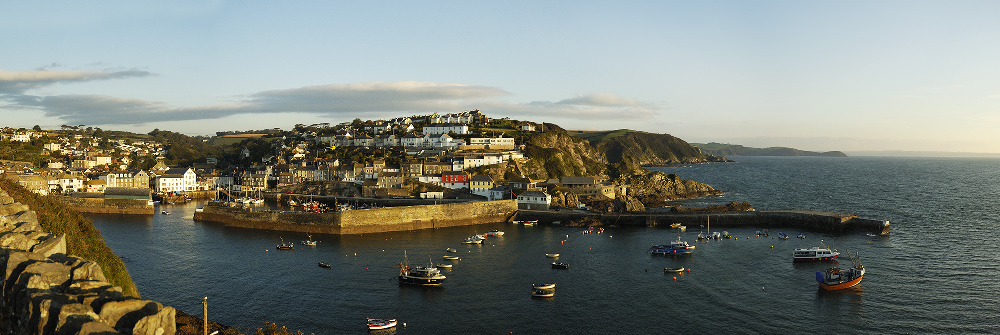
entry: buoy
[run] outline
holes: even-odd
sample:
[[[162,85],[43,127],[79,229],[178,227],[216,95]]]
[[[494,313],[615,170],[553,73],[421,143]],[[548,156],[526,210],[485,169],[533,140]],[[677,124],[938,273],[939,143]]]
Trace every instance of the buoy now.
[[[773,245],[772,244],[771,249],[773,249]]]
[[[762,287],[762,290],[764,290],[764,287]]]
[[[689,267],[688,269],[685,270],[689,272],[691,271]]]
[[[676,277],[675,275],[673,278],[673,279],[675,282],[677,278]]]

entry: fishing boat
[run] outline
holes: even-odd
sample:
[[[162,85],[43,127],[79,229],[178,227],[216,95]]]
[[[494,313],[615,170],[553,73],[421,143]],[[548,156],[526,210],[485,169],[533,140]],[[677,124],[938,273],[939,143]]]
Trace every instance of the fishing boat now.
[[[381,319],[367,318],[367,326],[369,330],[377,330],[388,329],[397,326],[397,319]]]
[[[555,269],[568,269],[568,264],[559,262],[553,262],[552,264],[552,268]]]
[[[851,257],[852,267],[847,269],[832,267],[823,272],[816,272],[816,279],[820,288],[829,291],[845,289],[852,287],[860,283],[865,273],[864,265],[860,262],[859,256],[856,255]]]
[[[543,283],[539,284],[532,284],[533,289],[540,290],[545,290],[554,289],[556,285],[555,283]]]
[[[824,245],[822,247],[802,248],[795,248],[792,255],[794,262],[817,261],[827,261],[836,259],[840,254],[837,250],[831,250],[828,246]]]
[[[669,268],[664,268],[664,272],[667,273],[679,273],[684,271],[686,269],[683,267],[675,268],[671,268],[667,267]]]
[[[414,266],[412,267],[408,265],[408,259],[404,251],[404,262],[399,263],[400,271],[398,278],[399,283],[404,284],[408,284],[430,286],[441,286],[447,277],[441,274],[439,269],[429,262],[427,266]]]
[[[323,262],[319,262],[318,265],[319,267],[326,268],[331,268],[331,265],[328,263]]]
[[[667,245],[654,245],[650,247],[650,253],[654,255],[665,255],[688,254],[692,253],[695,248],[693,245],[689,245],[686,241],[682,241],[681,238],[680,233],[678,233],[677,241],[673,241]]]
[[[292,250],[294,249],[294,245],[293,242],[284,242],[282,237],[282,243],[277,245],[276,244],[276,249],[281,250]]]
[[[532,297],[546,298],[554,296],[555,292],[554,290],[544,290],[536,289],[532,291]]]
[[[442,257],[447,260],[459,260],[461,259],[457,256],[448,256],[446,255]]]
[[[557,253],[548,253],[544,256],[551,258],[557,258],[561,255]]]
[[[312,246],[316,246],[317,244],[317,242],[312,240],[311,237],[311,235],[307,235],[308,237],[308,239],[300,242],[303,245]]]

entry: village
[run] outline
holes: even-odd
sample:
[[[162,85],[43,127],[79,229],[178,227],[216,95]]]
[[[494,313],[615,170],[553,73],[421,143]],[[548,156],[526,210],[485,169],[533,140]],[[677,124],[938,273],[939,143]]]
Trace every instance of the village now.
[[[520,209],[549,209],[552,199],[547,190],[562,186],[580,197],[603,196],[614,199],[617,189],[596,176],[563,176],[557,179],[533,180],[522,176],[497,181],[488,175],[468,172],[479,167],[525,160],[523,137],[532,133],[545,131],[545,124],[505,119],[493,120],[478,110],[457,113],[422,115],[379,120],[346,122],[339,124],[297,125],[294,131],[219,132],[217,138],[238,141],[271,137],[270,150],[256,156],[248,147],[233,154],[244,163],[220,162],[220,157],[208,157],[189,166],[168,165],[166,161],[171,149],[168,143],[93,136],[104,135],[104,131],[91,132],[92,136],[62,132],[5,128],[0,133],[0,143],[42,144],[41,155],[50,157],[43,166],[16,160],[0,160],[0,172],[7,178],[40,195],[60,195],[72,197],[99,197],[155,200],[167,196],[184,199],[204,197],[217,198],[223,194],[230,199],[261,199],[264,193],[310,194],[309,188],[295,187],[306,184],[344,185],[336,196],[383,198],[463,199],[470,201],[517,199]],[[144,157],[155,159],[155,164],[147,169],[136,169],[135,161]],[[376,153],[365,155],[336,158],[336,154],[348,152]]]

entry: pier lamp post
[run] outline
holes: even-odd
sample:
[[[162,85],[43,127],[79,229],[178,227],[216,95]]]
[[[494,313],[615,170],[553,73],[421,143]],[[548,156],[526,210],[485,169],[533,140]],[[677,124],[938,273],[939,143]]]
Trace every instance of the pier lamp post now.
[[[204,335],[208,335],[208,328],[207,307],[207,295],[202,302],[203,306],[203,315],[204,331]]]

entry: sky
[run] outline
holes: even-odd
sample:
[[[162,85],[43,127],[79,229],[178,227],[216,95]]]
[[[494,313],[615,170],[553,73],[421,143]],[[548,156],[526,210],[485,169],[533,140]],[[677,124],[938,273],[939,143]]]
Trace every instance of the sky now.
[[[1000,153],[1000,1],[974,1],[440,1],[0,1],[0,126],[55,129],[65,124],[144,133],[157,129],[204,136],[227,130],[290,129],[296,124],[335,123],[479,109],[491,117],[554,123],[571,130],[629,129],[674,135],[689,142],[720,142],[756,147],[783,146],[816,151],[871,151],[886,150]]]

